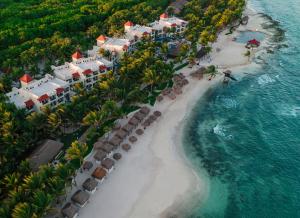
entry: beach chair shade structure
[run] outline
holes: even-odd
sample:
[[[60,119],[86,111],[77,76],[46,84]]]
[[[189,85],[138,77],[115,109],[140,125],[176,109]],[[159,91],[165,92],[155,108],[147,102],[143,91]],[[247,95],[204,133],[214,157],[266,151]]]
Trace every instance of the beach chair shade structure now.
[[[155,115],[157,117],[159,117],[163,114],[159,111],[156,111],[152,114]]]
[[[104,159],[106,160],[103,160],[101,164],[102,166],[103,167],[108,170],[112,169],[114,165],[114,161],[112,159],[108,158]]]
[[[147,107],[145,106],[141,108],[140,111],[143,115],[144,114],[148,115],[150,113],[150,109]]]
[[[132,131],[135,127],[134,125],[127,123],[126,125],[121,128],[128,133],[131,133]]]
[[[64,217],[71,218],[76,217],[76,214],[77,216],[79,210],[78,207],[77,207],[73,204],[69,202],[62,208],[61,213]]]
[[[106,177],[107,173],[105,169],[101,167],[97,167],[92,174],[92,178],[93,177],[99,180],[102,180]]]
[[[82,170],[89,170],[93,167],[93,163],[90,161],[85,161],[83,164],[82,168],[84,169]]]
[[[103,159],[107,157],[107,153],[101,150],[98,150],[94,156],[94,159],[98,161],[102,161]]]
[[[138,118],[132,117],[129,121],[128,123],[134,126],[137,126],[140,122],[140,120],[136,119]]]
[[[133,117],[139,120],[140,121],[142,121],[147,115],[142,113],[139,111],[140,112],[136,112]]]
[[[109,145],[110,144],[115,147],[117,147],[122,143],[123,139],[120,138],[116,136],[115,136],[109,141]]]
[[[96,189],[96,188],[98,184],[98,183],[95,179],[91,178],[87,178],[89,179],[86,179],[82,186],[84,190],[86,190],[90,192],[91,192]]]
[[[89,194],[81,190],[79,190],[75,192],[71,198],[72,201],[80,205],[81,206],[86,205],[84,204],[88,201],[89,197]]]
[[[124,131],[126,130],[121,129],[114,135],[120,138],[121,139],[125,139],[127,137],[128,133],[129,132]]]

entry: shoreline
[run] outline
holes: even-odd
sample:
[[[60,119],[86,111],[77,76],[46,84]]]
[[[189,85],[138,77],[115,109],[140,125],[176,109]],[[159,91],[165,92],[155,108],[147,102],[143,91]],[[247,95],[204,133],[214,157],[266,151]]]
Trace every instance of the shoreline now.
[[[174,101],[167,99],[155,104],[151,111],[158,110],[162,112],[162,117],[151,126],[147,128],[144,135],[139,137],[138,142],[132,145],[132,149],[127,153],[121,151],[123,158],[117,164],[115,169],[104,182],[100,185],[96,193],[90,197],[89,204],[80,210],[79,217],[90,218],[101,212],[101,217],[110,218],[117,218],[127,217],[134,218],[171,217],[176,217],[178,206],[195,196],[202,198],[209,187],[204,187],[203,178],[200,178],[184,151],[182,143],[184,124],[195,105],[204,95],[207,91],[220,83],[224,76],[219,74],[213,80],[209,81],[205,78],[201,80],[195,80],[188,77],[190,84],[183,89],[183,94],[178,96]],[[225,36],[226,29],[219,36],[217,42],[213,44],[213,50],[211,54],[211,61],[201,61],[201,65],[217,65],[219,70],[229,69],[234,70],[246,67],[255,64],[252,60],[254,56],[249,59],[242,54],[246,50],[243,44],[232,41],[232,38],[240,31],[247,31],[254,27],[256,32],[260,28],[261,22],[255,15],[249,15],[250,19],[248,25],[238,27],[232,35]],[[179,71],[187,75],[196,68],[190,69],[186,67]],[[263,43],[262,48],[253,53],[253,55],[263,49],[265,43]],[[231,61],[227,59],[229,53],[231,56]],[[250,10],[247,5],[245,13]],[[216,51],[217,47],[221,49],[219,52]],[[112,208],[118,208],[113,211]]]

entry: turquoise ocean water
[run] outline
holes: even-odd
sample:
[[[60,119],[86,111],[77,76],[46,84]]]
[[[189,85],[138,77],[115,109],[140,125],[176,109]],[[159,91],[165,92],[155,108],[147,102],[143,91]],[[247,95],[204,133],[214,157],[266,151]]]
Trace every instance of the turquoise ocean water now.
[[[295,218],[300,217],[300,0],[250,0],[251,6],[259,12],[269,15],[277,22],[273,23],[285,31],[285,37],[280,43],[284,45],[273,53],[261,57],[263,64],[256,68],[250,67],[239,72],[245,77],[239,77],[239,82],[232,82],[227,86],[220,86],[208,92],[206,96],[195,107],[186,125],[184,136],[184,146],[187,156],[202,176],[206,176],[207,197],[201,199],[198,204],[195,198],[196,205],[195,209],[187,211],[185,217],[194,218],[270,218]],[[247,74],[255,71],[255,75]]]

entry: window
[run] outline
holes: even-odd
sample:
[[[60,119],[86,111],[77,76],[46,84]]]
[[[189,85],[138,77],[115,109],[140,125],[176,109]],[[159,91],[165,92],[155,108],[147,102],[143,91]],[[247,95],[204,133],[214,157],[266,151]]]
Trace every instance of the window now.
[[[50,100],[53,101],[53,100],[57,98],[55,97],[57,96],[54,95],[50,96]]]
[[[58,99],[58,102],[61,103],[62,102],[64,98],[62,97]]]
[[[55,106],[57,103],[58,102],[54,101],[50,103],[51,106]]]
[[[86,79],[86,83],[90,83],[91,81],[91,79]]]
[[[43,100],[41,103],[44,105],[48,103],[48,100]]]
[[[66,89],[65,87],[65,92],[68,92],[70,90],[68,86]]]

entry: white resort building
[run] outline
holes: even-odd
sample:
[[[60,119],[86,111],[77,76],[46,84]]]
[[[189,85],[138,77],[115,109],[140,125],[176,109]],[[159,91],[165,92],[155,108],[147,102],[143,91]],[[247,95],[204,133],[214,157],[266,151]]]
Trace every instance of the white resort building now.
[[[91,57],[95,56],[99,56],[99,53],[100,49],[104,49],[105,51],[109,51],[112,55],[113,56],[112,58],[113,60],[115,56],[119,56],[123,54],[125,52],[129,52],[133,50],[134,46],[134,41],[126,38],[113,38],[107,37],[103,35],[101,35],[95,40],[97,41],[97,45],[92,47],[94,48],[92,50],[88,50],[88,56]]]
[[[129,21],[124,24],[124,29],[126,37],[131,40],[137,41],[137,40],[142,38],[143,37],[150,36],[152,40],[153,38],[154,40],[154,32],[152,28],[150,27],[138,25],[134,25],[131,21]]]
[[[48,74],[45,75],[45,77],[39,80],[34,80],[27,74],[26,74],[20,78],[21,86],[19,89],[15,88],[10,92],[6,94],[8,97],[10,102],[15,104],[17,108],[23,109],[27,109],[29,112],[34,111],[40,111],[42,107],[48,105],[51,109],[59,105],[64,103],[70,99],[70,87],[68,83],[60,79],[54,77]]]
[[[154,22],[150,24],[151,28],[154,30],[156,38],[164,38],[168,36],[169,35],[176,33],[181,35],[182,34],[183,34],[186,29],[188,23],[185,21],[176,17],[169,17],[168,14],[164,13],[160,15],[160,20]],[[167,30],[172,30],[173,27],[175,31],[171,32]]]
[[[85,89],[89,90],[93,87],[96,82],[100,80],[100,76],[108,71],[112,69],[113,63],[105,59],[98,56],[84,58],[80,52],[75,52],[72,56],[72,62],[67,62],[63,65],[59,66],[51,66],[52,69],[56,77],[68,83],[71,88],[77,83],[81,83]]]

